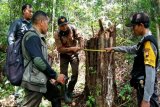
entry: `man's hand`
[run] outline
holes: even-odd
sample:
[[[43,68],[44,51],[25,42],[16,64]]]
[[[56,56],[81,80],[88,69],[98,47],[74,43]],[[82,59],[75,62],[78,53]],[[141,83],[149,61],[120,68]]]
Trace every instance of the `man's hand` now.
[[[150,102],[148,102],[144,100],[142,100],[141,105],[141,107],[150,107]]]
[[[55,79],[51,79],[49,80],[51,84],[55,85],[56,84],[56,80]]]
[[[104,49],[108,52],[114,52],[113,48],[111,47],[110,48],[106,48]]]
[[[79,47],[70,47],[73,53],[74,52],[75,53],[79,51],[80,50],[82,49]]]
[[[59,83],[64,84],[65,84],[65,75],[63,74],[59,74],[56,81]]]

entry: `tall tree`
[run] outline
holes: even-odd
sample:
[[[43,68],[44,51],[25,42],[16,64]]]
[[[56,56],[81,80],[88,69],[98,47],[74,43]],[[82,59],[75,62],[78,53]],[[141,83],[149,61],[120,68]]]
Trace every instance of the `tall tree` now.
[[[156,28],[157,36],[156,34],[157,38],[159,48],[160,46],[160,0],[151,0],[151,3],[153,8],[151,8],[151,17],[153,20],[153,22],[154,20],[156,24]]]

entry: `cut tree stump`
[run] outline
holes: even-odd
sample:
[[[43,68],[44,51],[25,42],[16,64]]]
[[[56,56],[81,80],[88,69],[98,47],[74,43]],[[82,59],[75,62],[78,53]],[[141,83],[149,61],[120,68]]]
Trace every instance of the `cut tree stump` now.
[[[102,52],[96,51],[98,52],[92,51],[87,51],[85,52],[86,58],[86,75],[85,80],[86,78],[85,86],[85,90],[87,103],[88,103],[94,107],[113,107],[114,105],[114,101],[116,90],[116,86],[114,82],[115,78],[115,73],[114,60],[113,58],[114,54],[112,53]],[[114,25],[107,29],[104,29],[103,25],[101,20],[99,20],[100,29],[98,34],[96,37],[92,37],[91,39],[87,41],[86,46],[87,49],[99,50],[103,50],[108,47],[115,46],[115,44],[116,30]]]

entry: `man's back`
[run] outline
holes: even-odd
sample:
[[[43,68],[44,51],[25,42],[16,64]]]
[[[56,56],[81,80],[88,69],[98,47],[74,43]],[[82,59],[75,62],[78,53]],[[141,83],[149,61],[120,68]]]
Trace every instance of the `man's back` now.
[[[9,29],[8,36],[8,41],[9,45],[10,45],[20,38],[22,38],[25,32],[29,30],[31,28],[31,24],[30,21],[28,21],[22,18],[15,20],[12,24]]]
[[[22,37],[23,37],[24,33],[30,29],[31,27],[31,23],[30,21],[32,17],[32,6],[30,4],[26,4],[22,6],[22,11],[21,9],[22,13],[22,18],[15,20],[11,25],[8,32],[8,39],[7,37],[8,43],[9,45],[13,44],[15,41]]]

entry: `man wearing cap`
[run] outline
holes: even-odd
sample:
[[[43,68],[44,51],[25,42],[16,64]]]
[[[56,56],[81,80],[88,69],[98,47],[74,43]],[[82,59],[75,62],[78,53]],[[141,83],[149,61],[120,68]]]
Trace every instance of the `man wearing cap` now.
[[[62,16],[61,15],[58,19],[58,26],[59,26],[58,30],[55,34],[54,36],[56,45],[57,47],[57,51],[59,52],[60,56],[60,69],[61,73],[67,76],[68,78],[68,66],[70,62],[70,64],[72,69],[72,73],[70,82],[68,84],[68,89],[66,85],[65,92],[64,98],[65,96],[65,102],[70,103],[72,100],[72,95],[75,85],[77,81],[78,75],[78,71],[79,63],[78,52],[83,46],[83,39],[77,31],[74,26],[69,25],[67,20],[66,17]]]
[[[138,36],[142,36],[142,38],[140,42],[136,45],[132,46],[123,46],[106,48],[106,51],[110,52],[112,51],[130,53],[135,54],[134,62],[133,67],[131,73],[131,77],[132,77],[130,81],[131,86],[133,86],[137,91],[137,93],[138,107],[159,107],[158,102],[158,97],[156,93],[157,88],[156,87],[156,75],[158,63],[158,48],[157,43],[150,30],[149,31],[149,27],[150,21],[148,15],[145,13],[137,13],[132,16],[131,23],[127,24],[127,27],[131,27],[133,31],[134,35]]]

